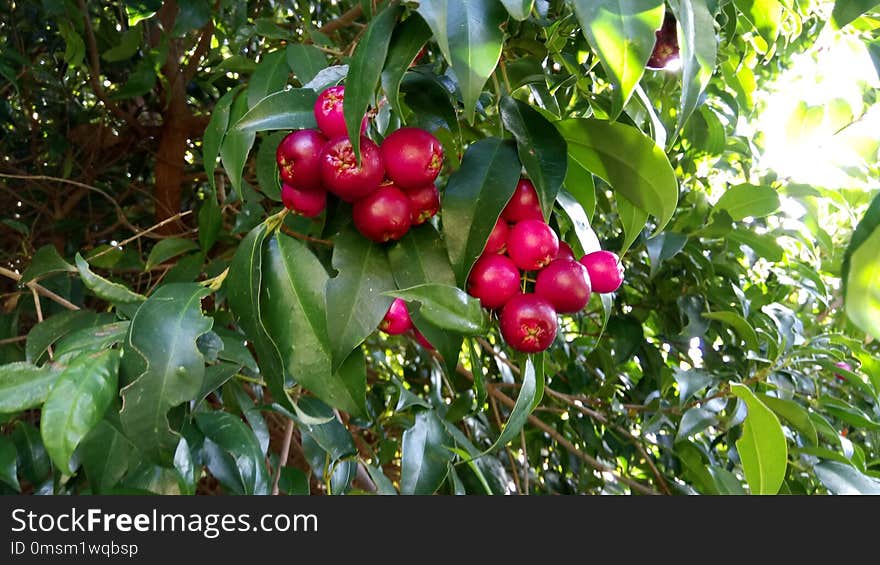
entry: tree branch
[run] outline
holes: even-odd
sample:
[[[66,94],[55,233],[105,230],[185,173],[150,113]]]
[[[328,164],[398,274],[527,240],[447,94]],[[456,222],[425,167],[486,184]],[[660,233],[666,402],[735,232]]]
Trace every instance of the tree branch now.
[[[80,310],[80,308],[66,299],[40,285],[34,281],[30,281],[26,285],[35,292],[71,310]],[[21,281],[21,275],[4,267],[0,267],[0,275],[4,276],[17,282]]]
[[[344,13],[338,18],[327,23],[317,30],[323,34],[328,35],[338,30],[351,25],[363,14],[362,6],[359,4]]]
[[[214,26],[213,18],[202,28],[200,37],[195,49],[186,66],[182,72],[184,83],[189,83],[193,78],[198,70],[201,60],[208,51],[213,36]],[[215,2],[215,9],[218,7]]]
[[[286,423],[282,448],[280,454],[278,466],[275,473],[272,489],[272,495],[279,495],[279,485],[282,469],[285,465],[289,456],[294,428],[294,420],[288,419]]]

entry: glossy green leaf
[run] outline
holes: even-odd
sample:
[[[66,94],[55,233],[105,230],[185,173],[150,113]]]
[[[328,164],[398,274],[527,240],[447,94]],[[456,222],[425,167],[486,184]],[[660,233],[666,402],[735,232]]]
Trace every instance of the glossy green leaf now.
[[[729,311],[716,311],[718,312],[703,313],[702,316],[707,319],[716,320],[732,327],[745,343],[747,348],[758,353],[760,349],[760,344],[757,334],[751,324],[737,313]]]
[[[780,423],[775,414],[762,403],[747,386],[737,383],[731,383],[731,392],[747,404],[748,414],[743,425],[743,435],[736,443],[745,475],[752,494],[776,494],[782,485],[786,473],[788,452],[785,437]]]
[[[405,74],[424,45],[431,37],[431,32],[422,18],[413,15],[395,27],[389,44],[387,57],[381,73],[381,84],[384,92],[392,109],[396,111],[405,123],[404,117],[401,111],[399,99],[400,86]]]
[[[623,227],[624,235],[624,242],[620,253],[621,255],[627,252],[646,226],[648,219],[648,213],[633,204],[625,196],[619,195],[616,200],[618,211],[618,215]]]
[[[769,44],[774,43],[781,27],[784,11],[783,4],[778,0],[734,0],[734,3],[743,15],[750,21],[761,36]]]
[[[523,373],[523,380],[514,406],[498,438],[485,453],[489,453],[506,445],[512,440],[519,435],[529,416],[540,401],[543,395],[544,385],[543,356],[540,361],[541,365],[540,370],[536,370],[536,365],[531,357],[527,358],[526,364]]]
[[[831,494],[842,495],[880,495],[880,481],[876,478],[865,475],[850,465],[835,461],[822,461],[814,466],[815,474]]]
[[[873,8],[877,8],[880,4],[875,0],[836,0],[832,13],[831,21],[833,26],[837,29],[841,29],[861,16]]]
[[[303,85],[303,89],[309,89],[315,92],[320,92],[329,87],[339,84],[347,75],[349,67],[348,65],[334,65],[321,70],[317,73],[314,78],[307,83]]]
[[[461,1],[439,0],[421,0],[416,11],[430,27],[442,53],[451,66],[457,78],[464,102],[464,113],[469,122],[473,122],[478,99],[487,80],[494,70],[500,58],[504,37],[501,27],[506,21],[508,16],[503,6],[495,0],[465,0]]]
[[[732,473],[726,469],[721,467],[709,466],[708,470],[717,488],[718,494],[727,495],[743,495],[747,494],[738,478]]]
[[[48,364],[38,367],[26,362],[16,362],[0,366],[0,414],[9,414],[40,406],[47,398],[61,371],[61,367]]]
[[[261,131],[282,129],[283,130],[313,128],[317,127],[315,121],[313,107],[317,97],[314,91],[304,88],[287,90],[271,94],[261,100],[235,123],[233,131],[242,135]]]
[[[211,292],[198,284],[177,283],[161,286],[143,303],[132,318],[124,345],[124,352],[121,368],[123,405],[120,415],[125,434],[151,460],[169,463],[180,438],[171,428],[167,416],[168,411],[184,402],[195,400],[202,386],[205,372],[205,361],[196,344],[197,338],[211,330],[213,320],[203,315],[201,309],[201,300]]]
[[[223,411],[196,413],[195,420],[198,427],[205,436],[204,452],[209,470],[230,492],[237,494],[268,494],[269,486],[269,477],[259,443],[253,432],[237,417]]]
[[[23,421],[18,421],[13,429],[12,436],[18,455],[19,475],[36,486],[42,483],[52,471],[51,461],[42,443],[39,431],[33,424]]]
[[[406,72],[400,87],[400,93],[404,95],[404,105],[409,112],[401,112],[402,118],[410,127],[420,127],[442,137],[446,130],[451,134],[454,149],[459,152],[461,145],[461,130],[454,101],[446,88],[435,75],[427,72],[416,71]],[[448,164],[451,159],[445,159]]]
[[[731,218],[737,222],[747,217],[752,217],[756,218],[770,215],[778,209],[780,205],[779,195],[775,190],[767,186],[758,186],[747,184],[743,184],[728,188],[715,205],[715,209],[727,211]]]
[[[203,135],[202,152],[204,168],[209,182],[213,190],[215,182],[214,174],[220,152],[221,145],[229,124],[232,104],[241,87],[236,87],[225,93],[215,104],[207,127]]]
[[[245,193],[242,189],[242,177],[247,158],[255,139],[255,129],[249,130],[239,127],[242,120],[252,114],[258,114],[265,119],[266,109],[265,99],[249,110],[248,109],[247,91],[234,99],[230,108],[229,123],[234,125],[228,129],[220,145],[220,155],[221,163],[233,188],[238,194],[242,202],[246,202]],[[275,109],[276,115],[284,109]],[[284,93],[276,93],[277,97]]]
[[[674,0],[669,3],[676,20],[682,70],[682,89],[681,102],[677,120],[676,132],[680,132],[686,122],[699,103],[700,97],[707,87],[715,68],[717,45],[713,15],[706,0]]]
[[[71,332],[85,328],[89,328],[113,320],[113,315],[99,315],[95,312],[84,310],[66,311],[50,317],[34,326],[28,334],[25,350],[27,362],[37,363],[50,346]]]
[[[187,252],[198,249],[198,245],[192,240],[180,238],[166,238],[161,240],[154,246],[149,255],[146,263],[145,270],[149,270],[154,267],[161,264],[170,259]]]
[[[112,424],[107,419],[98,423],[82,441],[79,446],[77,454],[94,493],[101,494],[116,486],[126,473],[136,454],[134,447],[128,439]]]
[[[321,424],[310,424],[302,421],[297,418],[297,422],[303,433],[308,435],[330,457],[331,461],[336,461],[357,453],[357,449],[351,434],[338,419],[331,408],[319,400],[311,397],[302,397],[299,403],[300,409],[304,412],[310,414],[312,419],[322,420]]]
[[[65,359],[78,354],[83,351],[95,351],[112,347],[123,340],[128,331],[129,321],[120,321],[107,324],[95,325],[72,331],[60,339],[55,346],[55,356],[57,360],[63,363]],[[100,322],[104,317],[100,314],[95,322]]]
[[[387,478],[380,467],[367,464],[364,465],[371,479],[376,486],[376,494],[383,495],[397,495],[398,493],[391,480]]]
[[[679,442],[697,434],[712,426],[717,425],[718,419],[715,413],[700,407],[694,407],[685,411],[681,418],[674,442]]]
[[[278,50],[264,54],[254,70],[248,84],[247,95],[247,102],[249,109],[253,107],[267,96],[282,90],[287,83],[289,69],[285,51]]]
[[[586,215],[588,222],[592,219],[596,208],[596,191],[595,182],[591,172],[583,167],[576,161],[567,155],[567,160],[566,175],[564,183],[564,188],[582,207]]]
[[[835,417],[843,421],[856,427],[876,431],[880,431],[880,424],[869,414],[857,407],[841,399],[827,395],[819,396],[819,402],[826,412]]]
[[[276,202],[281,202],[281,185],[276,157],[276,152],[280,142],[291,132],[285,131],[277,131],[263,137],[260,143],[256,158],[256,171],[257,181],[261,192],[271,199]]]
[[[503,5],[510,15],[510,16],[519,21],[522,21],[528,18],[534,4],[534,0],[501,0]]]
[[[467,150],[459,170],[450,177],[442,199],[443,221],[443,232],[458,285],[463,286],[473,264],[481,254],[501,212],[513,194],[520,175],[520,164],[512,143],[495,138],[488,138],[473,143]]]
[[[140,26],[134,26],[119,35],[119,43],[101,53],[101,59],[108,62],[117,62],[129,59],[137,52],[143,38],[143,31]]]
[[[400,490],[401,494],[414,494],[423,495],[432,494],[440,487],[448,472],[448,463],[454,455],[448,448],[453,446],[453,442],[440,419],[431,409],[416,414],[414,425],[403,433],[402,444]]]
[[[391,305],[392,299],[382,293],[395,289],[394,281],[385,251],[382,247],[366,239],[352,227],[347,227],[334,241],[332,265],[339,273],[336,277],[328,280],[326,288],[327,333],[334,338],[330,341],[334,369],[340,366],[353,350],[358,346],[376,329]]]
[[[562,209],[571,221],[578,239],[585,254],[600,250],[601,245],[595,232],[590,225],[587,214],[579,202],[575,200],[573,196],[563,189],[557,196],[557,201]]]
[[[112,282],[94,273],[90,270],[89,265],[78,252],[75,259],[75,262],[81,278],[86,287],[90,290],[100,299],[116,304],[136,304],[144,301],[145,297],[132,291],[121,284]]]
[[[54,464],[65,473],[71,470],[70,459],[82,439],[102,420],[117,393],[118,373],[120,356],[118,350],[105,350],[94,354],[83,354],[71,362],[59,376],[42,409],[40,423],[43,443]]]
[[[758,395],[759,400],[778,415],[784,419],[796,430],[801,434],[806,441],[813,445],[818,445],[818,438],[816,429],[806,409],[794,401],[763,395]]]
[[[305,85],[314,78],[321,71],[327,67],[327,59],[323,52],[313,45],[297,43],[286,46],[286,54],[287,64],[301,84]]]
[[[782,259],[784,252],[783,248],[776,242],[772,234],[759,234],[749,229],[736,229],[728,234],[727,237],[731,242],[748,246],[759,256],[776,263]]]
[[[880,255],[877,251],[880,247],[880,196],[876,196],[854,232],[845,254],[842,269],[842,275],[846,314],[851,321],[862,330],[876,338],[880,338],[880,287],[877,283],[880,278]]]
[[[623,195],[633,204],[644,211],[657,217],[658,225],[655,233],[662,231],[674,213],[678,202],[678,184],[673,170],[663,150],[636,128],[627,125],[592,119],[567,119],[556,124],[568,144],[569,156],[583,167],[610,184],[613,189]]]
[[[661,264],[681,252],[688,240],[687,236],[681,234],[669,232],[665,232],[651,239],[646,242],[646,248],[650,261],[650,275],[653,277],[657,272]]]
[[[13,489],[17,492],[21,492],[21,488],[19,483],[17,474],[18,468],[18,456],[15,444],[11,439],[5,436],[0,436],[0,481]]]
[[[399,5],[390,2],[385,8],[372,18],[358,41],[349,64],[349,71],[346,82],[343,110],[347,131],[356,155],[360,158],[360,130],[364,116],[374,98],[374,94],[378,84],[399,10]]]
[[[502,121],[506,129],[512,133],[517,143],[519,157],[536,189],[545,219],[549,219],[557,195],[565,179],[568,161],[565,141],[553,125],[540,113],[524,102],[506,96],[501,99],[499,107]]]
[[[407,302],[418,302],[421,306],[419,311],[429,322],[442,329],[466,335],[484,335],[487,330],[487,322],[479,300],[474,298],[455,286],[437,283],[427,283],[404,289],[386,292],[386,295],[402,299]]]
[[[34,254],[29,265],[22,273],[19,283],[23,285],[31,281],[40,279],[52,274],[60,273],[64,272],[73,273],[77,272],[76,268],[61,257],[58,252],[55,246],[50,243],[39,248]]]
[[[662,0],[571,0],[575,13],[585,36],[596,52],[610,80],[614,85],[614,99],[611,117],[616,118],[621,112],[641,78],[655,43],[655,31],[661,27],[664,15],[664,5]]]

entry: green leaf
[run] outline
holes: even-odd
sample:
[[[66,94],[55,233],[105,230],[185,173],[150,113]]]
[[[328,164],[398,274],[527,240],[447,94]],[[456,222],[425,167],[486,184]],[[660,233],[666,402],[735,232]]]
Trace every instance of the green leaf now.
[[[112,424],[105,419],[97,424],[81,442],[77,452],[80,461],[88,479],[91,488],[95,494],[102,494],[116,486],[126,473],[135,455],[134,445]]]
[[[880,247],[880,194],[874,198],[865,215],[856,228],[845,253],[842,269],[843,288],[846,314],[853,324],[874,337],[880,339],[880,287],[877,283],[880,278],[880,255],[876,252]]]
[[[642,210],[657,217],[658,223],[655,233],[662,231],[674,213],[678,202],[678,186],[675,174],[664,151],[638,129],[627,125],[592,119],[575,119],[559,121],[557,126],[568,144],[569,156],[583,167],[610,184],[613,189],[623,195],[633,204]]]
[[[522,21],[528,18],[534,4],[534,0],[501,0],[503,5],[510,15],[510,16],[519,21]]]
[[[880,495],[880,480],[862,473],[850,465],[835,461],[822,461],[814,466],[814,471],[821,482],[832,494],[841,495]]]
[[[60,339],[55,346],[55,356],[57,361],[63,362],[65,358],[71,357],[85,350],[95,351],[112,347],[123,340],[128,330],[129,321],[120,321],[112,323],[91,326],[72,331]],[[100,314],[95,323],[99,323],[106,317]]]
[[[321,70],[316,74],[314,78],[307,83],[303,85],[303,89],[309,89],[315,92],[320,92],[329,87],[339,84],[347,75],[349,67],[348,65],[334,65]]]
[[[758,395],[759,400],[778,415],[785,419],[791,426],[801,434],[806,441],[813,445],[818,445],[818,440],[817,431],[806,409],[800,405],[793,401],[764,395]]]
[[[61,367],[53,366],[48,364],[38,367],[26,362],[16,362],[0,366],[0,414],[10,414],[40,406],[47,398],[61,371]]]
[[[327,61],[326,57],[322,51],[313,45],[298,43],[287,45],[286,53],[287,64],[301,84],[305,85],[314,78],[321,71],[327,67]]]
[[[857,407],[843,400],[826,395],[819,396],[819,404],[831,415],[847,423],[859,428],[863,428],[874,431],[880,431],[880,423],[876,422],[870,415]]]
[[[227,131],[220,146],[220,154],[221,162],[233,188],[238,194],[242,202],[246,202],[245,194],[242,188],[242,177],[247,158],[255,139],[255,130],[249,130],[241,127],[241,122],[248,123],[247,119],[249,115],[265,111],[265,99],[249,110],[247,96],[243,94],[235,98],[230,108],[229,123],[236,125]],[[278,93],[274,96],[279,96],[284,93]]]
[[[397,495],[398,493],[390,479],[389,480],[380,467],[364,464],[365,467],[371,479],[376,486],[376,494],[383,495]]]
[[[784,9],[782,3],[778,0],[734,0],[734,4],[746,18],[750,21],[761,36],[769,44],[774,43],[779,32],[783,17]]]
[[[771,234],[758,234],[750,229],[738,229],[731,232],[727,235],[728,240],[736,244],[748,245],[757,255],[773,262],[781,261],[785,250],[775,241],[775,237]]]
[[[359,380],[356,375],[357,359],[352,360],[348,368],[344,363],[338,375],[331,371],[332,360],[331,341],[328,334],[324,292],[328,277],[321,263],[304,244],[288,236],[278,235],[266,240],[262,265],[263,277],[261,291],[262,320],[278,349],[288,374],[323,401],[334,407],[359,415],[365,415],[365,375]],[[349,380],[343,377],[355,377]]]
[[[72,332],[84,328],[88,328],[113,320],[113,315],[98,315],[97,313],[85,310],[65,311],[50,317],[34,326],[28,334],[25,350],[27,362],[37,363],[50,345]]]
[[[207,254],[216,242],[222,227],[222,211],[213,194],[209,194],[205,199],[199,211],[198,220],[198,233],[199,243],[203,253]]]
[[[752,494],[777,494],[784,480],[787,464],[787,445],[780,422],[770,409],[761,402],[747,386],[737,383],[731,383],[731,392],[747,404],[748,414],[743,425],[743,435],[736,443],[746,478]]]
[[[500,58],[504,36],[500,27],[507,21],[507,13],[501,4],[494,0],[469,0],[461,1],[439,0],[421,0],[416,11],[430,27],[443,55],[452,67],[463,97],[465,115],[468,121],[473,123],[477,101],[487,80],[494,70]]]
[[[198,249],[198,245],[192,240],[180,238],[167,238],[159,241],[152,249],[149,255],[146,263],[145,270],[149,270],[154,267],[163,263],[172,258],[192,250]]]
[[[294,418],[300,426],[303,433],[309,435],[321,449],[329,455],[332,461],[336,461],[357,453],[357,449],[351,434],[337,418],[331,408],[319,400],[311,397],[302,397],[300,401],[300,409],[304,412],[310,414],[312,419],[318,419],[323,422],[319,424],[311,424],[304,422],[298,418]]]
[[[144,301],[145,297],[130,290],[126,287],[120,284],[112,282],[93,273],[90,269],[88,264],[78,252],[75,258],[77,268],[81,278],[86,287],[94,293],[98,298],[114,304],[136,304]]]
[[[5,436],[0,436],[0,481],[12,488],[17,492],[21,492],[17,474],[18,468],[18,456],[16,447],[12,440]]]
[[[400,86],[405,74],[424,45],[431,37],[431,32],[421,17],[409,17],[396,27],[391,37],[384,68],[381,73],[381,85],[390,106],[394,110],[400,115],[402,122],[406,123],[400,107],[399,96]]]
[[[74,67],[78,67],[83,65],[85,53],[85,43],[74,27],[67,19],[57,21],[58,30],[65,42],[64,61]]]
[[[679,391],[679,406],[682,406],[696,393],[713,383],[713,377],[705,372],[697,369],[685,370],[677,368],[673,370],[673,377],[678,385]]]
[[[375,90],[380,78],[399,9],[397,3],[389,3],[384,9],[372,18],[358,41],[349,65],[349,72],[346,81],[343,111],[348,133],[358,160],[360,159],[360,133],[362,121],[367,110],[374,97]]]
[[[239,417],[220,411],[199,413],[195,415],[196,424],[205,436],[204,451],[208,467],[212,474],[232,493],[249,495],[260,494],[268,494],[269,486],[269,479],[260,445],[252,430],[245,425]]]
[[[117,62],[129,59],[139,50],[143,36],[143,31],[139,26],[135,26],[122,33],[118,44],[111,48],[104,51],[101,55],[101,59],[108,62]]]
[[[19,474],[29,482],[35,485],[41,484],[52,471],[51,462],[40,437],[39,430],[30,423],[23,421],[17,421],[11,435],[18,454]]]
[[[877,0],[836,0],[832,13],[831,21],[834,28],[841,29],[861,16],[873,8],[880,6]]]
[[[450,176],[442,199],[443,221],[443,232],[458,285],[463,287],[472,266],[481,254],[501,212],[512,196],[520,176],[521,167],[512,143],[495,138],[488,138],[473,143],[466,151],[460,169]]]
[[[241,87],[236,87],[225,93],[214,106],[209,123],[204,133],[202,145],[203,163],[207,177],[213,191],[215,183],[214,173],[219,155],[222,141],[228,128],[232,104]]]
[[[489,453],[503,447],[518,435],[527,421],[530,414],[540,402],[543,395],[544,385],[543,355],[538,355],[539,370],[537,370],[532,358],[528,356],[523,374],[523,379],[519,394],[510,415],[499,436],[493,444],[485,453]]]
[[[19,284],[24,285],[31,281],[40,279],[52,274],[66,272],[73,273],[77,272],[76,268],[70,264],[60,256],[55,246],[50,243],[39,248],[34,255],[31,262],[22,274]]]
[[[167,416],[168,410],[185,402],[197,399],[205,374],[205,360],[196,343],[197,339],[211,329],[213,320],[201,314],[201,300],[211,292],[198,284],[175,283],[159,287],[140,307],[132,318],[124,346],[124,353],[121,368],[123,405],[120,415],[125,433],[144,455],[155,461],[169,463],[180,438],[171,428]]]
[[[499,107],[502,121],[506,129],[512,133],[517,142],[519,157],[536,189],[545,219],[549,219],[558,193],[566,177],[567,163],[567,149],[565,141],[553,125],[540,113],[524,102],[505,96],[501,100]]]
[[[418,302],[422,305],[419,311],[429,322],[442,329],[466,335],[484,335],[487,331],[487,323],[480,302],[457,287],[450,285],[435,283],[427,283],[408,288],[384,293],[386,295],[402,299],[408,302]]]
[[[720,467],[710,466],[707,469],[711,476],[719,494],[726,495],[743,495],[747,494],[744,489],[739,479],[732,473],[726,469]]]
[[[740,184],[726,190],[713,208],[727,211],[731,218],[736,221],[740,221],[747,217],[752,217],[756,218],[770,215],[778,209],[780,205],[779,195],[775,190],[767,186],[758,186],[747,184]]]
[[[185,35],[189,32],[203,27],[210,21],[212,10],[210,0],[187,0],[178,2],[179,10],[174,22],[173,35],[177,38]]]
[[[620,253],[622,255],[627,252],[646,226],[648,218],[648,213],[633,204],[624,196],[618,194],[617,201],[618,215],[623,227],[625,238]]]
[[[585,36],[596,52],[610,80],[614,84],[612,119],[618,116],[626,104],[643,75],[645,66],[651,55],[656,40],[655,33],[662,25],[664,14],[663,0],[571,0],[575,13]]]
[[[707,0],[674,0],[669,3],[677,21],[678,42],[680,47],[680,58],[682,65],[682,91],[680,108],[677,119],[676,132],[680,132],[686,122],[697,106],[701,95],[708,85],[715,68],[717,47],[717,42],[714,25],[714,17],[707,4]],[[674,136],[669,143],[669,147],[674,140]]]
[[[453,446],[453,440],[446,431],[440,419],[433,410],[416,413],[414,425],[403,433],[402,444],[400,490],[401,494],[432,495],[443,482],[448,472],[448,462],[452,460],[453,454],[448,448]]]
[[[339,272],[336,277],[328,280],[326,288],[327,333],[334,338],[330,340],[334,369],[340,366],[352,350],[359,346],[377,327],[390,307],[393,300],[382,293],[395,289],[394,281],[385,251],[382,247],[368,240],[349,225],[335,240],[331,266]]]
[[[247,91],[247,106],[251,108],[268,96],[283,90],[287,82],[289,70],[285,51],[277,50],[264,55],[256,67],[249,81]]]
[[[59,376],[42,409],[40,421],[41,436],[46,449],[55,465],[65,473],[72,471],[71,457],[82,440],[102,419],[116,396],[120,356],[118,350],[105,350],[95,354],[84,354],[76,358]]]
[[[237,134],[252,134],[256,132],[270,130],[285,130],[313,128],[317,127],[313,109],[317,96],[312,89],[303,88],[287,90],[270,94],[261,100],[245,114],[234,123],[233,131]]]
[[[112,100],[123,100],[148,94],[155,86],[158,78],[155,67],[152,60],[148,57],[146,57],[137,62],[132,70],[129,74],[127,81],[120,87],[110,94],[109,98]]]
[[[583,167],[568,154],[567,159],[566,175],[564,183],[565,188],[576,200],[582,207],[586,215],[588,221],[593,217],[596,207],[596,193],[595,182],[591,172]]]
[[[657,272],[661,264],[681,252],[688,240],[688,236],[677,233],[667,232],[658,235],[646,242],[646,247],[650,261],[650,276],[653,277]]]
[[[735,312],[727,311],[719,311],[717,312],[703,313],[702,316],[708,319],[716,320],[731,326],[744,341],[748,349],[756,352],[760,352],[760,344],[757,334],[752,326],[741,316]]]
[[[590,225],[587,214],[581,204],[575,200],[573,196],[563,189],[557,196],[557,201],[562,209],[571,221],[578,239],[585,254],[600,250],[601,245],[595,232]]]
[[[680,421],[677,433],[675,439],[676,443],[688,438],[701,432],[707,428],[718,423],[718,419],[715,413],[700,407],[693,407],[684,412]]]

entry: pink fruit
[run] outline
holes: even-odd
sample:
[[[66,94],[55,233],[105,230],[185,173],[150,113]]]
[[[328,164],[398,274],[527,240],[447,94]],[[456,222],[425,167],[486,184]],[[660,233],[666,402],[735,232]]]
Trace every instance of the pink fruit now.
[[[835,363],[836,368],[837,367],[848,371],[852,371],[852,366],[846,362],[841,361]],[[839,373],[835,373],[835,378],[840,381],[845,381],[845,377]]]
[[[499,218],[489,236],[483,254],[502,254],[506,252],[507,248],[507,241],[509,233],[509,228],[507,223],[503,218]]]
[[[591,288],[588,271],[582,264],[573,259],[564,258],[555,260],[538,272],[535,287],[535,294],[547,299],[558,313],[573,313],[582,310],[589,301]]]
[[[567,259],[576,260],[574,253],[570,245],[563,241],[559,241],[559,250],[555,258],[556,259]]]
[[[528,353],[535,353],[546,350],[552,343],[555,338],[557,327],[556,313],[551,304],[545,298],[530,293],[518,295],[510,299],[501,311],[500,320],[500,327],[502,335],[507,343],[515,350]]]
[[[276,160],[279,166],[279,173],[282,181],[304,190],[316,190],[321,189],[320,167],[320,153],[327,140],[319,131],[311,129],[304,129],[292,132],[283,139],[276,150]]]
[[[484,254],[475,263],[468,278],[467,288],[470,295],[478,298],[484,308],[493,309],[502,307],[514,296],[520,292],[520,273],[513,261],[506,256],[495,254]]]
[[[405,301],[397,297],[392,303],[388,311],[379,326],[380,330],[391,335],[401,335],[414,327],[411,320]]]
[[[410,201],[412,212],[411,222],[413,226],[420,225],[430,219],[439,211],[440,205],[440,200],[439,193],[435,185],[428,184],[421,187],[407,190],[406,193]]]
[[[594,292],[603,293],[608,293],[616,291],[621,285],[623,281],[624,272],[624,268],[618,257],[615,253],[603,250],[587,254],[579,260],[588,269],[592,289]]]
[[[345,87],[341,85],[332,87],[326,89],[320,93],[314,106],[314,115],[319,128],[328,138],[332,138],[342,136],[348,136],[344,118],[343,107]]]
[[[539,220],[543,221],[543,215],[537,193],[531,181],[527,179],[521,179],[518,183],[514,193],[510,200],[502,212],[502,217],[509,222],[514,223],[529,219]]]
[[[436,349],[418,329],[414,327],[413,330],[413,337],[420,345],[426,349],[430,350],[434,350]]]
[[[383,185],[366,197],[355,202],[352,213],[355,226],[366,237],[376,242],[384,242],[398,239],[407,233],[410,228],[412,211],[409,199],[406,194],[394,185]]]
[[[380,148],[389,178],[396,184],[404,189],[417,188],[428,184],[432,184],[439,174],[443,164],[443,149],[439,141],[430,133],[420,128],[404,127],[393,132],[383,141]]]
[[[523,270],[537,270],[549,264],[557,255],[559,248],[558,238],[549,225],[540,220],[534,219],[522,220],[514,225],[508,236],[508,254],[513,260],[517,267]]]
[[[320,172],[322,182],[326,189],[335,194],[347,202],[353,202],[368,195],[374,191],[382,181],[384,176],[384,168],[378,148],[372,141],[365,137],[361,137],[360,143],[361,155],[361,164],[357,164],[353,148],[347,136],[343,136],[330,140],[323,148],[320,155]]]
[[[282,201],[286,208],[297,214],[307,217],[314,217],[320,214],[326,207],[326,202],[327,198],[326,191],[321,188],[314,190],[304,190],[286,183],[282,185],[281,196]]]

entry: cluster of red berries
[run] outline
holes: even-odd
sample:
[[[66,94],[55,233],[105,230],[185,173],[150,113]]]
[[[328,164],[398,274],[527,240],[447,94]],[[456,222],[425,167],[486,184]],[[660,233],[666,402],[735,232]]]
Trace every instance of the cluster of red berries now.
[[[353,221],[358,230],[366,237],[377,242],[396,240],[408,232],[411,226],[422,224],[436,214],[440,207],[439,194],[434,183],[443,165],[443,151],[440,142],[430,133],[422,129],[406,127],[394,131],[378,146],[366,136],[367,117],[362,121],[359,165],[347,132],[343,112],[344,86],[335,86],[321,92],[314,107],[314,114],[319,130],[311,129],[296,130],[285,137],[277,148],[276,157],[282,182],[281,199],[287,208],[306,217],[318,216],[327,206],[327,191],[353,205]]]
[[[616,254],[606,251],[597,251],[586,255],[577,261],[569,244],[560,241],[551,227],[545,222],[535,187],[528,179],[521,179],[490,235],[483,253],[473,266],[467,282],[468,293],[479,299],[485,309],[500,309],[499,321],[501,333],[507,343],[516,350],[531,353],[547,350],[557,334],[557,313],[576,313],[588,304],[591,292],[606,293],[616,291],[623,281],[623,268]],[[534,282],[532,292],[525,291],[530,282]],[[534,278],[528,277],[527,272],[537,272]]]

